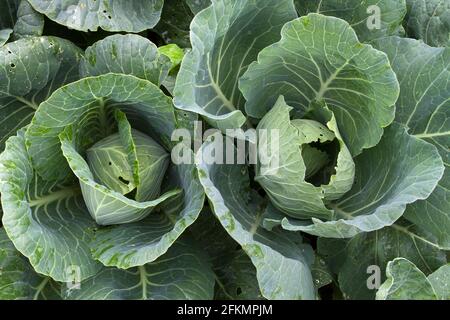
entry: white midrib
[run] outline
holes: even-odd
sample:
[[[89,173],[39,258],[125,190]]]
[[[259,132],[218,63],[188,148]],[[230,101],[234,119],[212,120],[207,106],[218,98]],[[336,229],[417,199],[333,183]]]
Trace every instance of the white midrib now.
[[[33,300],[38,300],[39,298],[39,296],[44,289],[47,284],[49,280],[49,279],[47,276],[46,279],[45,277],[41,283],[40,283],[36,289],[36,292],[33,297]]]
[[[336,79],[339,74],[349,63],[353,57],[352,58],[348,60],[340,67],[336,69],[334,73],[332,73],[326,81],[321,83],[321,87],[319,91],[316,96],[316,99],[319,100],[323,99],[324,95],[328,90],[331,83]]]
[[[414,135],[415,137],[420,138],[428,138],[441,137],[445,136],[450,135],[450,131],[445,131],[445,132],[427,133],[418,134]]]
[[[409,231],[407,228],[399,226],[395,224],[394,224],[390,226],[389,226],[396,230],[404,233],[413,238],[415,238],[429,245],[439,249],[441,250],[440,246],[416,234]],[[354,218],[352,215],[350,215],[342,210],[335,206],[335,207],[332,208],[345,218],[350,220]]]
[[[236,109],[234,105],[224,94],[218,84],[215,80],[213,76],[211,70],[210,55],[208,52],[207,57],[207,65],[208,73],[211,83],[211,85],[219,98],[227,109],[232,112],[232,111],[236,111]]]
[[[147,273],[145,267],[146,266],[139,266],[140,282],[140,283],[142,286],[142,298],[143,300],[147,300],[148,299],[147,282]]]
[[[29,206],[32,207],[38,207],[51,203],[79,194],[80,191],[78,187],[73,187],[71,188],[63,189],[45,196],[32,200],[29,201]]]
[[[99,104],[99,113],[100,127],[105,130],[105,136],[108,136],[112,133],[110,132],[112,128],[108,123],[108,119],[106,109],[106,105],[105,100],[104,98],[100,98],[97,100]]]
[[[263,216],[263,212],[260,212],[256,215],[254,223],[251,226],[250,233],[252,236],[255,235],[261,223],[262,218]]]
[[[35,104],[19,96],[15,96],[15,99],[20,102],[33,109],[33,110],[37,110],[38,108],[39,107]]]
[[[407,228],[393,224],[391,227],[398,231],[402,232],[408,235],[413,238],[415,238],[429,245],[439,249],[440,251],[442,248],[440,246],[418,235],[409,231]]]

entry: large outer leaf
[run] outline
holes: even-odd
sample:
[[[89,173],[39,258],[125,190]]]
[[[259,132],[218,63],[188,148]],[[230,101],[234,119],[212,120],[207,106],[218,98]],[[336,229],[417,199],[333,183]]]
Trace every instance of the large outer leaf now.
[[[377,300],[436,300],[437,296],[431,284],[426,277],[424,273],[417,268],[413,263],[403,258],[398,258],[388,263],[386,270],[387,280],[379,289],[376,295]]]
[[[39,104],[50,96],[54,90],[67,83],[79,79],[78,66],[81,56],[81,50],[68,41],[53,37],[41,37],[20,40],[0,48],[0,151],[3,150],[4,144],[7,138],[14,134],[22,127],[28,124]]]
[[[413,224],[402,221],[398,224],[370,233],[362,233],[349,240],[326,239],[320,238],[318,244],[318,253],[325,257],[333,272],[337,274],[341,291],[346,299],[373,299],[376,293],[375,289],[368,289],[367,280],[373,273],[368,271],[368,266],[379,266],[381,273],[381,284],[385,279],[384,271],[388,262],[398,257],[403,257],[416,264],[418,268],[428,275],[446,263],[446,253],[440,250],[433,236],[419,231]]]
[[[6,29],[4,29],[0,30],[0,47],[4,45],[9,39],[14,30],[8,28]]]
[[[403,215],[406,205],[421,199],[426,199],[432,192],[441,178],[444,170],[439,154],[434,146],[409,135],[403,127],[395,123],[388,128],[379,144],[375,147],[366,151],[355,159],[356,173],[354,187],[343,197],[329,206],[335,211],[335,218],[340,220],[323,222],[313,218],[313,224],[284,218],[279,215],[270,215],[269,222],[280,221],[284,229],[295,231],[302,231],[323,237],[346,238],[354,237],[357,233],[374,231],[391,225]]]
[[[140,32],[155,26],[159,20],[164,2],[163,0],[97,0],[57,0],[53,1],[43,0],[28,0],[37,11],[43,13],[49,18],[72,29],[83,31],[97,31],[98,27],[108,31]]]
[[[162,145],[167,147],[171,145],[170,138],[176,123],[171,99],[165,95],[158,87],[146,80],[139,79],[131,75],[107,74],[96,77],[85,78],[57,90],[49,99],[42,103],[27,132],[27,141],[29,145],[29,150],[35,169],[46,179],[58,180],[66,178],[71,172],[63,156],[60,146],[58,135],[69,125],[74,125],[80,134],[77,138],[80,151],[110,134],[113,127],[108,120],[108,116],[116,107],[125,112],[135,128],[151,136]]]
[[[438,299],[446,300],[450,300],[450,289],[449,285],[450,281],[450,264],[448,263],[437,270],[428,276],[428,280],[431,284],[437,295]]]
[[[435,235],[439,240],[441,248],[450,249],[450,129],[450,48],[432,48],[419,41],[393,37],[379,42],[375,42],[375,45],[387,53],[400,82],[400,97],[396,105],[397,109],[396,120],[406,125],[409,133],[415,136],[435,145],[440,153],[446,169],[444,175],[433,194],[426,200],[415,203],[409,206],[405,214],[406,218]]]
[[[191,35],[192,51],[185,56],[177,80],[175,90],[175,104],[178,108],[194,112],[204,116],[211,124],[221,129],[241,127],[244,123],[245,118],[241,111],[244,106],[244,100],[238,88],[238,79],[243,74],[250,63],[255,60],[258,53],[261,49],[279,39],[279,32],[283,24],[295,18],[296,14],[292,0],[251,0],[247,1],[233,0],[213,0],[212,5],[198,14],[194,19],[191,25]]]
[[[348,23],[340,19],[316,14],[310,14],[286,24],[283,28],[281,41],[262,50],[258,56],[258,61],[253,63],[241,79],[240,88],[247,101],[245,109],[248,115],[261,119],[274,104],[279,95],[283,95],[288,105],[294,107],[297,118],[301,118],[314,100],[324,100],[335,116],[342,135],[353,156],[360,154],[363,149],[375,146],[379,141],[383,133],[383,129],[392,122],[395,112],[394,105],[398,95],[398,85],[396,77],[385,54],[359,42],[355,33]]]
[[[406,14],[406,5],[405,0],[324,0],[320,1],[314,0],[294,0],[300,15],[305,15],[312,12],[320,13],[325,15],[337,17],[346,20],[350,24],[357,34],[360,41],[365,42],[391,35],[397,32],[401,28],[402,22]],[[375,12],[367,10],[372,6],[377,6],[380,10],[379,14],[380,24],[379,28],[369,29],[368,22],[372,22],[371,18]]]
[[[216,299],[221,300],[251,300],[264,299],[259,288],[256,273],[257,275],[256,269],[249,257],[243,250],[240,250],[235,252],[234,256],[230,261],[223,265],[221,269],[218,271],[218,275],[220,283],[218,290],[216,292]]]
[[[129,35],[113,35],[97,42],[92,46],[87,48],[83,59],[80,65],[80,72],[82,76],[95,76],[111,72],[118,73],[130,74],[140,78],[148,80],[154,84],[159,85],[164,81],[168,74],[170,67],[170,60],[165,56],[160,54],[157,47],[152,42],[145,38],[138,35],[127,34]]]
[[[95,226],[85,206],[78,187],[59,185],[55,183],[42,181],[34,171],[29,160],[29,156],[25,148],[24,134],[21,130],[17,136],[10,138],[7,143],[5,152],[0,156],[0,188],[3,211],[3,226],[17,249],[28,258],[35,271],[51,277],[57,281],[67,282],[74,280],[72,272],[76,272],[76,276],[82,279],[88,278],[100,270],[100,264],[91,258],[89,244],[92,238],[92,230]]]
[[[315,291],[310,270],[310,265],[313,261],[311,248],[301,243],[301,238],[297,235],[278,230],[271,232],[260,227],[264,203],[258,195],[249,193],[249,175],[245,165],[214,165],[208,166],[204,161],[198,161],[200,181],[204,188],[214,213],[225,229],[235,241],[239,243],[255,265],[260,289],[263,296],[268,299],[315,299]],[[197,154],[198,160],[202,160],[202,154],[209,148],[214,147],[214,143],[206,142]]]
[[[207,260],[202,251],[196,248],[194,243],[185,239],[179,241],[163,256],[155,262],[125,271],[112,268],[105,268],[93,277],[80,284],[80,290],[68,291],[66,296],[70,299],[81,300],[103,300],[107,299],[116,300],[203,300],[212,300],[214,292],[214,275]]]
[[[187,3],[187,0],[165,0],[161,18],[158,24],[154,29],[163,38],[166,43],[174,43],[182,47],[190,47],[190,39],[189,35],[190,29],[190,24],[195,15]]]
[[[196,222],[190,229],[192,235],[207,254],[213,266],[213,269],[216,274],[216,289],[215,298],[222,300],[246,300],[263,299],[259,287],[256,274],[256,269],[249,257],[241,248],[239,244],[232,239],[222,226],[220,222],[211,211],[209,207],[205,207]]]
[[[430,46],[439,47],[450,46],[450,0],[406,0],[408,9],[408,14],[405,22],[406,26],[406,30],[409,36],[421,39]]]
[[[32,299],[36,300],[47,299],[55,300],[60,298],[60,285],[48,278],[37,274],[31,266],[26,258],[17,251],[2,227],[0,230],[0,300],[28,300]]]
[[[18,7],[17,12],[17,20],[14,26],[14,38],[18,39],[30,36],[38,36],[42,35],[44,28],[44,16],[39,13],[35,11],[28,1],[29,0],[21,0]]]
[[[16,0],[3,0],[0,4],[0,29],[8,28],[12,28],[14,25],[16,20],[18,1]]]
[[[190,37],[190,25],[195,15],[204,9],[211,5],[211,0],[165,0],[160,22],[158,24],[153,30],[157,31],[166,42],[167,43],[173,43],[185,48],[191,46]]]
[[[114,266],[125,269],[136,266],[141,266],[156,259],[167,251],[169,247],[173,244],[188,227],[194,223],[203,207],[205,196],[197,176],[197,169],[192,165],[179,165],[170,167],[165,188],[170,190],[176,187],[184,189],[184,193],[176,199],[170,199],[174,202],[168,205],[160,212],[156,212],[138,223],[117,226],[100,229],[96,233],[95,240],[91,245],[93,257],[107,266]]]
[[[33,9],[27,0],[2,0],[0,3],[0,47],[9,40],[9,36],[14,32],[13,38],[17,40],[17,39],[30,36],[38,36],[42,35],[44,26],[44,17]]]
[[[196,14],[200,12],[202,10],[206,8],[211,5],[211,0],[185,0],[187,4],[193,13]]]

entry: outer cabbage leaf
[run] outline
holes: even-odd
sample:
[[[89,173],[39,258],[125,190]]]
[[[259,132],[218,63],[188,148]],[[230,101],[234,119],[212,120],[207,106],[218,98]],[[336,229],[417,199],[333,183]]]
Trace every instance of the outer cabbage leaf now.
[[[447,296],[438,295],[437,291],[434,287],[430,279],[434,280],[438,277],[442,277],[436,284],[438,288],[444,288],[450,276],[450,266],[448,265],[442,267],[428,277],[411,262],[403,258],[398,258],[388,263],[386,271],[387,279],[386,281],[379,289],[376,296],[377,300],[433,300],[442,299],[446,300],[450,298],[450,292],[447,288],[443,293]]]
[[[402,23],[406,13],[406,0],[324,0],[320,1],[314,0],[294,0],[300,15],[305,15],[309,13],[314,12],[343,19],[347,21],[355,31],[360,41],[365,42],[391,35],[397,34],[402,27]],[[379,19],[379,25],[375,24],[375,19]]]
[[[44,17],[33,9],[27,0],[3,0],[0,4],[0,46],[4,45],[9,39],[12,34],[14,40],[16,40],[24,37],[33,36],[38,36],[42,35],[44,26]]]
[[[396,77],[385,54],[359,42],[355,33],[348,23],[340,19],[316,14],[309,14],[286,24],[283,28],[281,41],[266,48],[259,53],[257,62],[252,63],[240,81],[240,88],[247,101],[245,108],[248,115],[257,118],[262,118],[274,104],[279,95],[283,95],[288,105],[294,107],[295,114],[294,118],[302,118],[309,108],[312,101],[324,101],[334,114],[343,138],[353,156],[360,154],[362,150],[376,145],[383,134],[383,129],[393,121],[395,112],[394,105],[398,97],[399,89]]]
[[[362,232],[374,231],[391,225],[403,215],[407,205],[421,199],[425,199],[432,193],[442,176],[444,168],[438,152],[434,146],[409,135],[403,127],[395,123],[388,128],[379,144],[375,147],[366,151],[361,155],[355,158],[356,173],[354,187],[340,199],[328,205],[334,212],[334,221],[322,221],[313,217],[313,223],[286,218],[274,210],[270,210],[265,214],[267,228],[281,223],[283,228],[293,231],[301,231],[322,237],[345,238],[350,238]]]
[[[165,0],[160,22],[158,24],[154,29],[162,37],[166,43],[172,44],[176,44],[182,47],[186,48],[191,46],[190,37],[190,25],[195,15],[204,9],[211,5],[211,0]]]
[[[153,27],[157,24],[160,18],[164,0],[105,0],[101,1],[93,0],[58,0],[54,1],[40,0],[28,0],[36,11],[46,15],[50,19],[71,29],[83,31],[96,31],[99,27],[104,30],[114,32],[120,31],[133,32],[137,33]]]
[[[245,165],[208,165],[201,159],[212,151],[208,148],[217,149],[216,142],[206,142],[197,154],[200,181],[204,188],[213,211],[225,229],[234,240],[240,244],[256,268],[257,278],[262,295],[268,299],[315,299],[315,290],[309,266],[313,263],[313,255],[311,247],[301,243],[301,236],[289,234],[281,230],[268,231],[261,227],[264,202],[257,194],[250,193],[249,174]]]
[[[166,43],[171,43],[176,44],[182,47],[190,47],[190,25],[194,17],[197,13],[211,4],[211,0],[203,0],[199,1],[191,0],[165,0],[160,22],[158,24],[154,29],[164,39]]]
[[[208,207],[206,207],[190,230],[193,236],[208,255],[216,275],[216,286],[215,299],[224,300],[246,300],[263,299],[258,284],[256,273],[256,269],[249,257],[241,248],[239,244],[232,239],[222,226],[220,222],[214,215]]]
[[[375,42],[375,45],[386,52],[398,77],[401,89],[399,99],[396,105],[397,109],[396,121],[407,126],[409,134],[428,142],[436,146],[444,162],[445,168],[444,176],[439,182],[437,187],[430,197],[424,201],[420,201],[408,206],[405,217],[417,225],[434,234],[439,240],[439,245],[445,249],[450,249],[450,142],[450,48],[432,48],[419,41],[393,37],[379,42]]]
[[[202,10],[206,8],[211,5],[211,0],[185,0],[187,4],[193,13],[196,14],[200,12]]]
[[[450,46],[450,0],[406,0],[408,10],[408,14],[405,20],[406,30],[409,36],[422,40],[430,46],[439,47]]]
[[[52,182],[43,181],[34,171],[25,146],[24,133],[22,129],[16,136],[10,138],[6,144],[5,152],[0,156],[0,188],[3,212],[3,225],[9,237],[19,251],[28,258],[35,271],[41,274],[49,276],[57,281],[68,282],[85,279],[97,273],[102,266],[91,258],[89,245],[92,239],[95,223],[90,217],[78,187]]]
[[[79,79],[78,67],[81,56],[81,50],[68,41],[54,37],[40,37],[19,40],[0,48],[0,150],[3,150],[5,141],[18,130],[29,123],[39,104],[50,96],[54,90],[67,83]]]
[[[255,267],[249,257],[243,250],[238,250],[231,260],[221,268],[218,272],[220,279],[220,284],[218,289],[216,292],[216,299],[223,300],[255,300],[264,299],[259,288],[256,273]]]
[[[414,225],[403,220],[392,226],[373,232],[360,234],[349,240],[343,240],[319,238],[318,245],[318,253],[324,257],[333,272],[337,274],[340,288],[345,299],[374,299],[377,289],[368,289],[368,283],[374,285],[373,279],[369,279],[374,271],[367,269],[371,266],[379,266],[381,274],[374,275],[380,277],[381,283],[385,282],[385,272],[388,262],[398,257],[402,257],[411,261],[424,273],[430,274],[446,263],[446,253],[440,250],[434,237],[430,234],[422,232]]]
[[[261,49],[279,39],[279,32],[283,24],[295,18],[296,13],[292,0],[251,0],[247,1],[229,0],[213,0],[211,6],[197,14],[191,25],[191,35],[192,51],[185,56],[178,75],[174,93],[176,107],[202,115],[211,124],[219,129],[236,128],[241,127],[246,120],[242,112],[244,105],[244,100],[238,88],[238,79],[245,71],[250,63],[255,60],[258,53]]]
[[[126,271],[113,268],[103,268],[99,273],[80,284],[80,289],[67,291],[65,297],[69,299],[80,300],[203,300],[212,300],[214,293],[214,275],[207,260],[202,251],[196,248],[195,244],[187,239],[183,239],[176,242],[167,253],[154,262],[135,268]]]
[[[332,283],[333,281],[333,276],[327,264],[324,259],[319,256],[316,255],[316,258],[313,265],[311,270],[314,280],[314,285],[319,289]]]
[[[0,282],[0,300],[56,300],[60,299],[60,285],[49,278],[37,274],[29,263],[27,259],[18,252],[6,234],[2,227],[0,230],[0,267],[1,273]]]
[[[13,32],[13,30],[8,28],[6,29],[4,29],[0,30],[0,46],[2,46],[8,41],[10,37]]]
[[[427,277],[429,282],[430,282],[437,295],[438,299],[445,300],[450,300],[450,290],[449,286],[450,278],[450,264],[448,263],[441,267]]]
[[[80,65],[80,72],[82,76],[94,76],[113,72],[133,75],[139,78],[148,80],[158,86],[163,85],[172,95],[176,74],[173,69],[177,67],[168,55],[164,51],[165,46],[157,48],[154,44],[147,39],[141,36],[127,34],[129,35],[113,35],[97,42],[86,50],[85,56]],[[176,113],[177,119],[183,129],[191,126],[193,121],[197,120],[197,116],[184,111],[180,113],[177,109]]]
[[[168,74],[170,66],[170,60],[165,56],[160,54],[157,47],[149,40],[138,35],[126,34],[128,35],[113,35],[97,42],[92,46],[87,48],[83,59],[80,65],[80,73],[82,77],[91,76],[95,76],[108,73],[119,73],[130,74],[140,78],[148,80],[156,85],[160,85],[166,78]]]
[[[17,9],[17,19],[14,25],[14,39],[18,39],[30,36],[40,36],[43,34],[44,26],[44,16],[35,11],[28,1],[29,0],[20,0]]]

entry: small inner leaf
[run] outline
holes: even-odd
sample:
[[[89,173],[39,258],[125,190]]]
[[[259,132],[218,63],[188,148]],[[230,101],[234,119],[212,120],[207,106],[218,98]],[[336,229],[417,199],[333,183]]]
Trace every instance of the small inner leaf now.
[[[336,162],[340,149],[336,140],[335,134],[324,125],[317,121],[305,119],[296,119],[291,121],[292,125],[298,129],[298,134],[302,143],[301,148],[302,157],[306,168],[305,179],[308,182],[316,186],[327,185],[330,181],[332,175],[335,174],[335,168]]]
[[[324,143],[333,141],[335,138],[335,134],[319,122],[313,120],[303,119],[296,119],[291,121],[292,125],[296,127],[299,131],[299,135],[302,144],[307,144],[311,143],[316,142]]]
[[[117,111],[116,116],[119,126],[119,133],[114,134],[102,140],[96,144],[87,151],[87,157],[90,168],[94,177],[97,182],[104,185],[110,189],[128,197],[134,195],[133,200],[140,201],[146,201],[154,199],[159,196],[161,183],[168,166],[168,153],[150,137],[138,131],[131,128],[123,112]]]
[[[118,109],[115,109],[115,118],[118,124],[119,134],[122,145],[125,149],[128,157],[128,164],[130,165],[133,175],[133,181],[136,187],[138,187],[140,183],[139,170],[139,163],[137,155],[136,146],[133,139],[131,131],[132,129],[130,124],[127,119],[126,114]],[[128,180],[127,186],[130,182]]]
[[[128,155],[125,148],[123,146],[119,134],[114,134],[100,141],[87,151],[87,159],[95,180],[99,183],[104,185],[110,189],[118,192],[124,195],[129,193],[136,188],[135,184],[129,182],[134,181],[132,169],[129,164],[128,159]]]
[[[304,145],[301,150],[303,159],[306,167],[306,172],[305,176],[307,181],[311,177],[328,164],[330,160],[329,156],[327,153],[309,145]]]

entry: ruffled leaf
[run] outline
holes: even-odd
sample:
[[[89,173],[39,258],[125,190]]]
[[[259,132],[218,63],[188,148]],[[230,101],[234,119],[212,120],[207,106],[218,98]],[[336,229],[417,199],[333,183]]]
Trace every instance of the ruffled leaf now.
[[[247,101],[245,108],[248,115],[257,118],[262,118],[274,105],[279,95],[283,95],[288,105],[294,108],[294,118],[302,118],[309,109],[311,101],[324,101],[334,114],[342,136],[353,156],[360,154],[363,150],[377,145],[383,134],[383,129],[393,121],[395,112],[394,105],[398,97],[399,89],[396,77],[385,54],[359,42],[355,32],[348,23],[340,19],[316,14],[310,14],[285,24],[283,28],[281,41],[264,49],[259,53],[257,62],[252,63],[240,81],[240,88]]]
[[[104,30],[112,32],[117,32],[122,31],[135,33],[150,29],[156,25],[160,18],[164,0],[149,0],[145,1],[137,0],[108,0],[104,1],[90,0],[77,1],[61,0],[52,1],[40,0],[28,0],[35,10],[45,15],[50,19],[71,29],[83,31],[96,31],[99,27]]]
[[[104,268],[93,277],[81,283],[79,290],[66,291],[66,298],[76,300],[212,300],[214,292],[214,275],[202,251],[196,248],[195,244],[185,239],[177,242],[168,252],[155,262],[125,271],[113,268]]]
[[[406,5],[405,0],[324,0],[320,1],[314,0],[294,0],[300,15],[304,15],[314,12],[343,19],[349,23],[355,31],[360,41],[365,42],[404,32],[402,25],[403,20],[406,14]]]
[[[379,289],[376,295],[376,300],[437,300],[437,295],[432,285],[423,272],[416,267],[413,263],[403,258],[398,258],[388,263],[386,270],[387,279]]]
[[[406,0],[408,11],[405,21],[406,29],[408,36],[423,40],[426,43],[431,46],[438,47],[448,47],[450,44],[450,2],[447,0]]]
[[[213,0],[211,6],[199,13],[191,23],[191,35],[192,51],[186,54],[179,72],[174,92],[175,98],[175,104],[178,108],[200,114],[211,124],[219,129],[236,128],[241,127],[246,120],[242,112],[244,105],[244,99],[238,88],[238,79],[245,71],[250,63],[255,60],[257,55],[261,49],[279,39],[279,32],[283,24],[295,18],[296,14],[292,0],[259,0],[241,1],[227,0],[223,1]]]
[[[0,188],[3,212],[3,226],[14,245],[30,262],[36,272],[49,276],[57,281],[68,282],[86,279],[99,271],[101,265],[90,257],[90,244],[93,235],[92,231],[95,227],[95,223],[91,218],[83,200],[78,186],[43,181],[34,171],[25,147],[24,132],[19,131],[18,135],[10,138],[7,143],[5,152],[0,156]]]
[[[3,228],[0,228],[0,235],[0,300],[57,300],[61,299],[60,284],[59,284],[47,277],[42,276],[36,273],[26,258],[17,251],[9,238]]]
[[[436,238],[429,234],[421,232],[417,227],[410,223],[402,221],[394,225],[374,232],[360,234],[349,240],[326,239],[320,238],[318,242],[318,253],[324,257],[333,272],[337,274],[338,283],[345,299],[374,299],[378,286],[386,280],[385,272],[388,262],[398,257],[402,257],[411,261],[424,273],[430,274],[447,262],[445,252],[440,250],[436,243]]]
[[[313,223],[286,218],[273,210],[266,215],[267,221],[266,225],[272,227],[280,223],[284,229],[294,231],[301,231],[322,237],[345,238],[353,237],[359,233],[374,231],[391,225],[401,217],[405,211],[406,205],[421,199],[426,199],[432,192],[441,178],[444,168],[439,154],[434,146],[409,135],[403,127],[397,124],[393,124],[386,131],[380,143],[375,147],[366,151],[355,159],[356,170],[354,187],[337,201],[328,205],[334,210],[334,221],[322,221],[313,217]]]
[[[374,43],[377,47],[386,52],[399,79],[401,88],[399,100],[396,105],[397,109],[396,120],[406,126],[410,134],[434,145],[438,150],[443,160],[445,167],[445,172],[431,196],[425,201],[420,201],[408,206],[405,217],[419,226],[432,233],[439,239],[440,246],[445,249],[450,249],[450,154],[449,150],[450,146],[450,48],[432,48],[419,41],[393,37]]]
[[[82,51],[70,42],[56,37],[40,37],[19,40],[0,48],[0,151],[3,150],[5,141],[17,131],[30,122],[33,115],[39,104],[46,99],[57,89],[65,84],[79,79],[78,67]]]
[[[160,54],[157,47],[149,40],[138,35],[128,34],[126,35],[113,35],[97,42],[92,46],[87,48],[80,66],[80,73],[83,77],[92,76],[96,76],[108,73],[120,73],[133,75],[139,78],[148,80],[158,86],[165,80],[168,75],[170,67],[170,61],[167,57]]]

